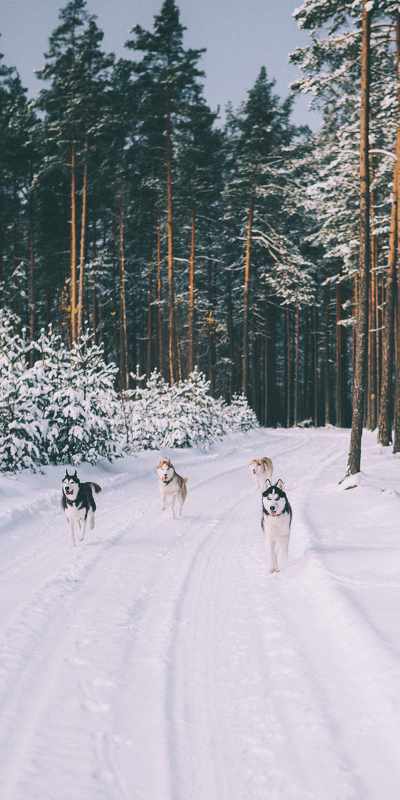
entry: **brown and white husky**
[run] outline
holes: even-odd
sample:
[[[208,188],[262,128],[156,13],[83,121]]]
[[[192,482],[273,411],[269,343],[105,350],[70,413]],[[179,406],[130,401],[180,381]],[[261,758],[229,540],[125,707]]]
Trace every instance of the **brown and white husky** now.
[[[161,457],[158,463],[157,470],[159,481],[159,487],[161,499],[161,509],[163,510],[169,505],[171,509],[171,517],[175,519],[175,501],[177,505],[177,515],[181,516],[183,505],[186,499],[187,493],[186,483],[188,479],[177,474],[169,458],[164,461]]]
[[[266,480],[272,478],[273,470],[273,464],[271,459],[267,457],[253,459],[250,463],[250,468],[252,471],[256,486],[260,492],[264,491]]]

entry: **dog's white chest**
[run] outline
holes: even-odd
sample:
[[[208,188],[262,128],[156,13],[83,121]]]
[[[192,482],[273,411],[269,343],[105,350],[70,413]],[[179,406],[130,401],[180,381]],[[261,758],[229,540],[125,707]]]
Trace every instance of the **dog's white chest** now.
[[[65,510],[68,521],[72,520],[79,521],[85,518],[86,512],[85,508],[77,508],[75,504],[72,504],[67,506]]]
[[[275,539],[288,534],[289,532],[289,514],[284,513],[277,516],[268,515],[266,518],[267,523],[266,530],[268,530],[269,536]]]

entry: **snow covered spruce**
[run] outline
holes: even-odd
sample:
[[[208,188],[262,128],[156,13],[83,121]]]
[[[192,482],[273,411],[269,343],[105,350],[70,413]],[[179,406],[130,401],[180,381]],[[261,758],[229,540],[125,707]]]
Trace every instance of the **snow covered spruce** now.
[[[161,447],[189,447],[199,443],[206,446],[228,433],[248,430],[257,426],[257,420],[243,396],[234,396],[231,406],[208,395],[209,383],[201,373],[194,371],[187,380],[170,387],[157,372],[152,374],[145,387],[139,387],[122,400],[113,388],[118,369],[114,363],[105,364],[103,347],[95,344],[88,330],[80,336],[69,351],[51,327],[47,333],[43,329],[37,342],[28,343],[23,332],[19,334],[19,320],[4,310],[0,317],[0,471],[13,472],[46,464],[68,463],[76,465],[83,461],[95,464],[101,458],[112,460],[124,453]]]

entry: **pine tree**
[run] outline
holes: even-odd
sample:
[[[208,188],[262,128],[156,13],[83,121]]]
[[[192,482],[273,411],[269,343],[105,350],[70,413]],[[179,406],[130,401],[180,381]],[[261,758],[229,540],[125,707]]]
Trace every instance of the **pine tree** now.
[[[165,0],[159,14],[155,16],[153,32],[147,32],[140,25],[131,29],[136,38],[128,41],[127,46],[144,54],[142,60],[136,63],[134,68],[137,75],[136,90],[140,99],[139,112],[142,122],[139,128],[141,135],[148,139],[148,146],[154,148],[154,154],[163,171],[162,179],[166,189],[167,238],[168,246],[168,307],[169,329],[169,373],[172,384],[177,378],[178,373],[175,310],[175,293],[173,239],[173,173],[174,169],[173,146],[175,137],[184,109],[190,102],[196,86],[196,79],[202,75],[196,66],[203,50],[184,50],[183,45],[183,35],[184,29],[179,20],[179,11],[174,0]]]

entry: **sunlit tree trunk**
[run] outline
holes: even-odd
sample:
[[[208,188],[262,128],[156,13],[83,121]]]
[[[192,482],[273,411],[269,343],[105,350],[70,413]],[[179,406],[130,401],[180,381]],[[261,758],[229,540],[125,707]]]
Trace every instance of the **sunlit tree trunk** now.
[[[247,228],[246,245],[245,270],[244,281],[244,293],[243,330],[242,383],[242,393],[247,396],[248,390],[248,330],[249,308],[249,295],[250,273],[250,262],[252,235],[252,230],[254,210],[256,177],[256,172],[254,169],[252,180]]]
[[[195,274],[195,237],[196,215],[196,199],[195,195],[196,177],[196,170],[193,179],[192,206],[191,233],[191,240],[189,264],[189,305],[188,328],[188,372],[191,373],[194,369],[194,330],[195,308],[194,278]]]
[[[339,281],[336,282],[336,427],[342,427],[342,339],[341,310],[341,285]]]
[[[358,296],[355,365],[353,384],[353,407],[351,437],[348,464],[348,475],[357,474],[360,470],[365,390],[368,338],[368,296],[370,260],[369,165],[369,83],[370,61],[370,34],[371,12],[366,10],[366,4],[364,0],[362,16],[361,95],[360,144],[360,219],[359,284]]]
[[[82,213],[81,226],[80,249],[79,287],[78,308],[77,335],[80,335],[82,327],[83,305],[84,264],[85,252],[86,213],[87,195],[87,165],[88,143],[88,138],[86,134],[85,149],[85,155],[84,174],[82,194]]]
[[[167,152],[167,217],[168,265],[168,291],[169,313],[169,362],[170,380],[171,386],[175,381],[177,373],[174,342],[175,336],[175,310],[174,287],[173,252],[173,230],[172,225],[173,221],[172,210],[172,162],[171,139],[170,95],[169,87],[167,87],[167,103],[166,126]]]
[[[157,359],[157,367],[160,374],[164,374],[163,347],[162,324],[162,287],[161,264],[161,214],[160,207],[158,207],[157,214],[157,303],[156,326]]]
[[[397,126],[396,144],[396,160],[393,172],[393,190],[389,244],[388,265],[386,273],[386,287],[383,317],[382,348],[381,378],[378,442],[387,447],[392,441],[392,376],[393,354],[393,333],[394,311],[396,268],[396,255],[398,247],[397,239],[398,235],[399,178],[400,138],[400,119]],[[400,15],[397,15],[396,35],[397,45],[397,71],[398,93],[398,114],[400,114]]]
[[[314,319],[313,342],[313,366],[314,400],[314,408],[313,412],[314,420],[314,426],[317,427],[318,425],[318,357],[317,334],[317,313],[316,304],[314,304]]]
[[[330,284],[324,284],[323,305],[323,391],[324,413],[324,424],[327,425],[330,421],[330,380],[329,357],[329,315],[330,293]]]
[[[300,315],[300,311],[299,306],[297,303],[296,312],[296,345],[295,368],[295,387],[294,410],[294,426],[296,427],[298,423],[299,397],[299,347]]]
[[[119,266],[120,278],[119,282],[120,290],[120,353],[121,375],[121,385],[123,389],[129,389],[128,355],[127,336],[126,308],[125,289],[124,249],[124,240],[123,236],[124,230],[124,201],[123,190],[121,190],[120,199],[119,230]]]
[[[71,312],[71,329],[72,341],[75,341],[76,337],[76,213],[75,190],[75,144],[73,141],[71,155],[71,245],[70,252],[71,274],[70,296]]]

